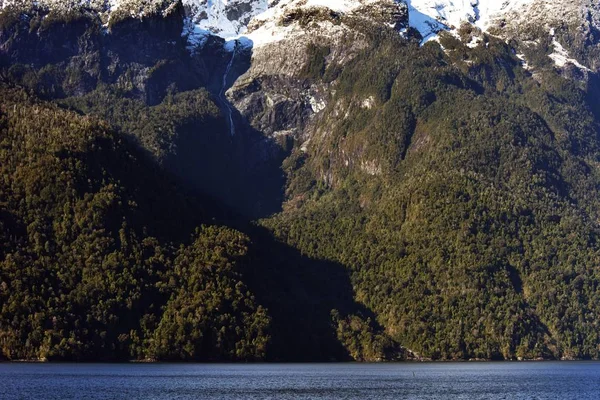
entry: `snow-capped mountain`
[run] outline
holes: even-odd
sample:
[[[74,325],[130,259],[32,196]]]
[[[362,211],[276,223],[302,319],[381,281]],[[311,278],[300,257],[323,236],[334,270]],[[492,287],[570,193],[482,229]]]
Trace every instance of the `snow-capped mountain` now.
[[[245,31],[252,18],[263,13],[268,9],[274,5],[265,0],[186,0],[183,2],[188,14],[199,29],[206,30],[222,37],[230,37],[239,35]]]
[[[279,19],[286,10],[318,8],[323,8],[342,13],[347,13],[381,1],[375,0],[36,0],[0,0],[0,8],[15,6],[26,8],[41,7],[52,9],[66,9],[81,7],[107,15],[117,11],[127,11],[133,16],[140,17],[150,12],[168,9],[181,1],[189,18],[198,28],[225,38],[234,37],[249,31],[251,26]],[[594,0],[391,0],[397,3],[406,3],[409,11],[410,25],[418,30],[426,41],[435,37],[440,30],[455,30],[465,23],[471,23],[483,31],[501,26],[507,30],[520,25],[540,24],[549,26],[561,22],[570,22],[577,18],[589,20],[591,24],[600,24],[600,3]]]
[[[233,48],[234,41],[257,49],[267,44],[304,35],[307,27],[299,22],[303,17],[308,18],[315,24],[323,28],[322,34],[335,36],[341,30],[348,28],[344,23],[332,23],[331,19],[343,16],[355,16],[359,18],[374,18],[387,25],[399,30],[407,28],[407,4],[401,0],[272,0],[235,0],[231,1],[223,0],[200,1],[196,0],[183,0],[188,16],[187,33],[193,45],[205,42],[207,35],[215,35],[227,40],[227,48]]]
[[[0,0],[0,8],[15,7],[25,10],[34,9],[59,10],[64,11],[77,8],[81,8],[100,14],[104,20],[108,21],[113,13],[126,14],[137,19],[152,13],[167,12],[181,2],[184,7],[190,23],[185,26],[192,35],[192,39],[211,34],[228,39],[244,34],[257,45],[275,41],[288,36],[293,30],[280,23],[286,14],[299,10],[327,9],[341,14],[350,13],[373,4],[380,3],[389,5],[394,3],[406,8],[404,0],[213,0],[40,0],[36,1],[22,0]]]
[[[470,24],[480,31],[497,36],[517,44],[521,50],[541,46],[547,43],[550,50],[548,54],[558,68],[573,66],[584,72],[597,70],[600,64],[597,60],[600,22],[600,2],[593,0],[507,0],[503,1],[493,0],[408,0],[410,25],[418,30],[425,41],[437,39],[439,32],[445,30],[455,33],[464,24]],[[470,45],[477,45],[478,41],[474,40]]]
[[[354,14],[362,17],[366,8],[386,9],[395,4],[398,10],[390,12],[404,15],[407,8],[409,24],[421,34],[424,42],[436,39],[441,31],[456,32],[465,23],[476,27],[478,32],[484,32],[520,43],[523,48],[549,39],[552,51],[548,54],[559,68],[572,65],[583,71],[594,71],[600,67],[596,52],[589,53],[589,47],[597,47],[598,29],[600,25],[600,2],[593,0],[36,0],[0,0],[0,7],[43,8],[50,10],[66,10],[78,7],[100,14],[106,23],[115,12],[137,18],[161,12],[165,15],[176,6],[182,4],[188,18],[185,34],[189,35],[192,45],[200,43],[209,35],[216,35],[228,40],[238,39],[256,48],[266,44],[303,34],[306,29],[290,16],[320,10],[329,10],[337,15]],[[391,18],[383,19],[382,23],[394,25],[399,31],[407,27]],[[330,22],[321,18],[316,24],[326,25]],[[328,28],[335,30],[346,25],[333,25]],[[476,36],[470,45],[478,44]]]
[[[456,30],[464,23],[472,24],[484,32],[493,32],[497,35],[511,37],[521,34],[520,27],[534,25],[543,26],[549,34],[551,28],[565,22],[575,24],[585,21],[594,26],[600,26],[600,3],[590,0],[559,1],[555,0],[392,0],[397,3],[405,3],[408,8],[410,25],[421,33],[425,41],[435,39],[441,30]],[[297,9],[325,8],[339,13],[350,13],[365,6],[376,3],[386,3],[375,0],[182,0],[188,14],[199,29],[227,38],[253,32],[262,27],[261,31],[253,35],[256,43],[263,43],[268,37],[279,38],[286,35],[286,30],[279,21],[285,13]]]
[[[495,20],[508,14],[526,9],[535,0],[417,0],[407,0],[410,16],[410,24],[422,34],[425,40],[434,38],[439,30],[459,28],[464,23],[470,23],[485,31],[493,24]]]
[[[286,35],[285,29],[270,26],[269,22],[276,22],[288,11],[296,9],[324,8],[341,13],[349,13],[364,6],[378,2],[374,0],[227,0],[184,0],[188,13],[198,28],[225,38],[234,37],[247,32],[250,25],[267,26],[259,32],[253,34],[253,42],[261,44],[270,37],[276,39]],[[439,31],[456,29],[464,22],[472,23],[484,31],[491,26],[495,19],[499,19],[509,13],[521,10],[535,0],[507,0],[502,2],[495,0],[393,0],[398,3],[405,3],[409,10],[410,25],[421,33],[425,41],[436,37]]]

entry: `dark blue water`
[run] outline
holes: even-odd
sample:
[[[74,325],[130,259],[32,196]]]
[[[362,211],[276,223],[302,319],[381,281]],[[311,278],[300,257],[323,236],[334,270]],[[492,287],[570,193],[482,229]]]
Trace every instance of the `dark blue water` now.
[[[600,362],[540,362],[530,363],[349,364],[276,364],[254,365],[146,364],[0,364],[0,399],[249,399],[600,399]]]

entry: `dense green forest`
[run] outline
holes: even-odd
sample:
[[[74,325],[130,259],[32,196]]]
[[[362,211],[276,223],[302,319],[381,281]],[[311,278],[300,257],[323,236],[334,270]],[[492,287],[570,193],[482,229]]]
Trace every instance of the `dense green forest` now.
[[[183,359],[259,359],[264,357],[269,317],[241,281],[241,262],[247,254],[247,236],[223,227],[200,225],[209,220],[200,205],[181,194],[175,186],[122,137],[111,132],[106,124],[32,100],[21,92],[3,88],[0,112],[2,237],[0,279],[0,341],[2,352],[6,358],[91,359],[140,358]]]
[[[337,94],[323,119],[320,137],[312,139],[313,154],[296,151],[285,163],[289,178],[285,211],[263,222],[280,238],[311,256],[334,260],[350,268],[357,299],[372,309],[390,336],[419,354],[436,359],[599,358],[600,342],[597,326],[600,309],[598,264],[599,204],[598,145],[599,123],[585,90],[561,76],[548,64],[540,65],[537,80],[524,70],[507,44],[489,37],[489,42],[472,50],[451,36],[441,38],[446,53],[435,43],[421,48],[390,35],[374,35],[372,45],[341,72]],[[366,109],[360,103],[370,96],[377,105]]]
[[[525,69],[510,44],[490,36],[472,49],[468,30],[462,41],[448,34],[421,47],[418,39],[401,37],[396,31],[354,21],[366,44],[343,66],[327,63],[337,49],[317,43],[307,46],[307,63],[297,72],[300,85],[330,88],[326,108],[314,119],[309,143],[296,137],[268,138],[244,125],[238,138],[229,137],[222,107],[215,96],[227,59],[220,43],[209,43],[203,52],[189,53],[181,36],[181,9],[164,19],[117,20],[112,35],[104,35],[86,14],[26,20],[7,13],[0,14],[0,39],[12,50],[0,53],[0,284],[0,359],[92,360],[323,361],[331,360],[600,358],[600,242],[600,172],[598,78],[592,74],[582,81],[560,75],[548,57],[547,42],[525,49],[531,70]],[[56,37],[74,37],[72,48],[51,40]]]
[[[101,360],[151,359],[162,360],[284,360],[375,359],[404,357],[401,347],[383,335],[367,311],[354,302],[346,273],[339,267],[308,259],[272,239],[255,226],[241,225],[249,234],[224,226],[235,217],[212,200],[183,192],[139,147],[98,119],[82,116],[40,101],[18,90],[1,86],[0,91],[0,207],[0,349],[4,359]],[[333,283],[322,286],[320,278],[332,279]]]

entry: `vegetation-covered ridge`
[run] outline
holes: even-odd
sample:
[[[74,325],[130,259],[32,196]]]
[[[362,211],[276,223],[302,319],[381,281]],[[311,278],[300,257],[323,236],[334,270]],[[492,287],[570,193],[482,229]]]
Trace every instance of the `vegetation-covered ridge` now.
[[[223,89],[223,74],[230,59],[218,39],[208,39],[206,46],[190,54],[181,35],[184,14],[172,13],[169,18],[124,19],[107,34],[89,16],[38,20],[0,14],[0,78],[9,85],[0,87],[0,357],[11,359],[88,360],[370,360],[403,359],[410,355],[433,359],[600,358],[599,235],[600,208],[599,79],[591,70],[580,76],[555,69],[548,41],[532,41],[524,50],[527,70],[509,43],[479,32],[480,42],[475,47],[468,26],[457,31],[463,40],[441,33],[439,45],[401,37],[394,29],[351,18],[343,37],[328,42],[309,35],[298,37],[301,62],[293,62],[272,43],[273,55],[237,53],[233,73],[252,72],[243,89],[231,96],[245,113],[235,114],[236,136],[230,136],[214,95]],[[246,221],[276,211],[256,224]],[[223,204],[236,205],[236,214]]]
[[[2,88],[0,105],[0,213],[0,350],[7,359],[98,360],[133,358],[179,359],[259,359],[264,358],[270,318],[241,280],[240,262],[247,254],[248,238],[241,233],[224,227],[199,225],[208,218],[197,204],[183,196],[165,176],[149,163],[122,137],[113,133],[101,122],[34,101],[20,92]]]
[[[402,348],[384,336],[367,311],[354,303],[343,269],[307,258],[265,236],[255,228],[246,227],[248,235],[214,221],[226,217],[212,202],[187,195],[158,167],[124,136],[113,132],[106,123],[38,101],[18,90],[0,86],[0,335],[0,354],[6,359],[91,360],[153,359],[158,360],[318,360],[379,359],[404,356]],[[332,279],[332,283],[322,288],[319,278]]]
[[[299,149],[283,164],[288,174],[287,202],[282,213],[264,221],[278,237],[311,256],[334,260],[349,268],[358,300],[372,308],[390,336],[423,356],[435,359],[600,358],[600,341],[597,326],[600,321],[599,265],[599,118],[594,112],[597,92],[561,77],[541,56],[533,75],[523,68],[508,44],[490,37],[473,50],[449,35],[440,39],[445,52],[435,43],[420,48],[395,36],[377,33],[372,36],[371,46],[341,70],[334,95],[315,130],[307,153]]]

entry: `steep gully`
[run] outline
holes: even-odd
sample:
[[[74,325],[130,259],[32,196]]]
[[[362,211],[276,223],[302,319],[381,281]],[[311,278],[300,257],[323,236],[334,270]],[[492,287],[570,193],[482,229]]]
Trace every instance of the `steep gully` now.
[[[220,101],[224,106],[228,118],[230,131],[230,135],[233,136],[235,135],[235,127],[233,119],[233,111],[232,107],[226,98],[225,93],[227,86],[227,82],[230,71],[235,60],[237,50],[238,46],[238,42],[236,39],[232,54],[232,55],[223,75],[221,88],[218,94],[218,97]]]

